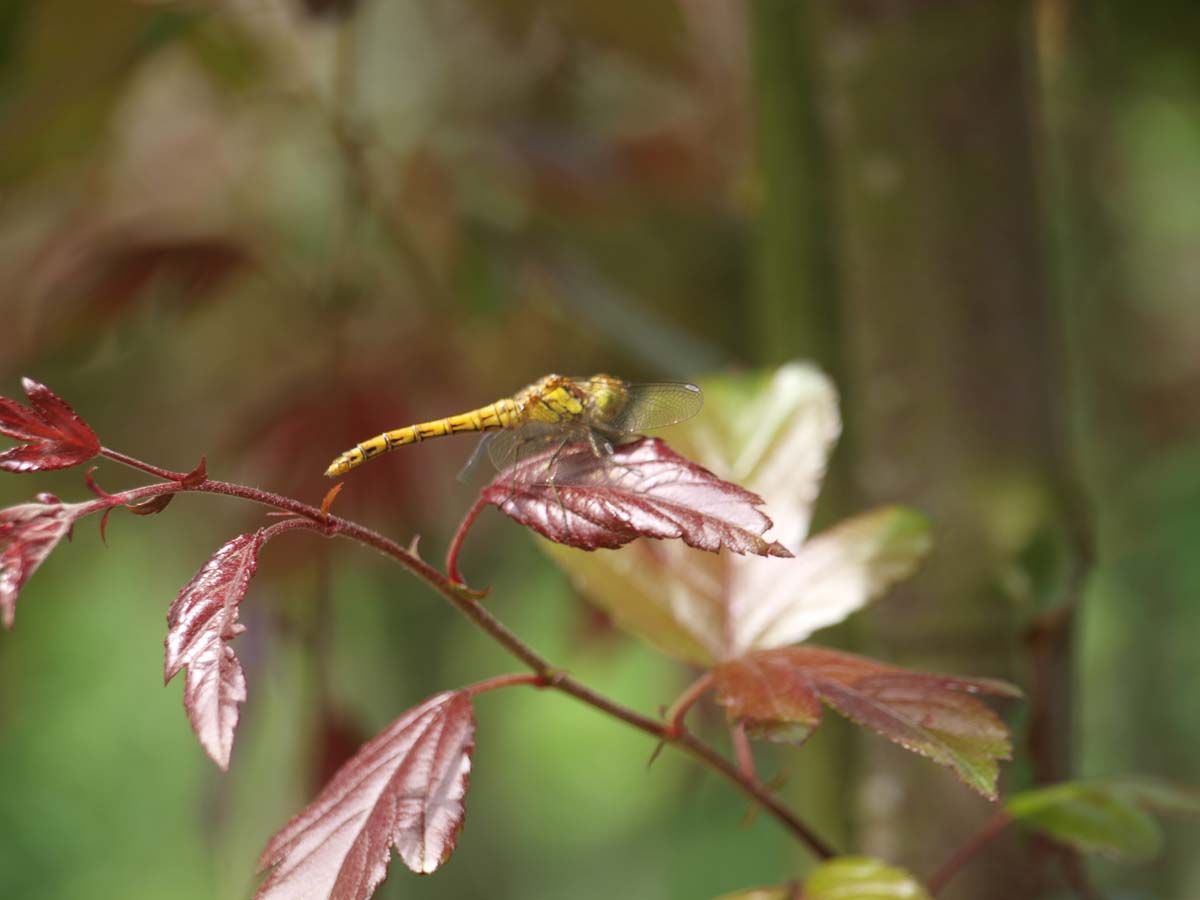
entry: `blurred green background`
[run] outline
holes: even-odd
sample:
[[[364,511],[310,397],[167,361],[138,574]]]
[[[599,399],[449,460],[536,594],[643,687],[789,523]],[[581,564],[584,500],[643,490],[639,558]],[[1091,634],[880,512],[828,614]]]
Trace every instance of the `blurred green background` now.
[[[330,456],[379,430],[480,405],[551,371],[669,379],[812,358],[836,377],[847,427],[818,516],[820,524],[881,501],[914,505],[932,516],[939,548],[913,583],[822,639],[907,665],[1016,679],[1031,698],[1012,718],[1019,749],[1006,785],[1135,770],[1198,784],[1200,651],[1200,301],[1200,10],[1190,3],[729,0],[214,0],[190,2],[3,0],[0,28],[0,394],[19,397],[19,375],[32,375],[68,399],[111,447],[178,470],[206,455],[210,473],[319,501]],[[430,693],[517,668],[426,589],[373,554],[301,533],[271,544],[245,607],[239,651],[251,685],[230,773],[224,777],[203,757],[182,715],[179,684],[159,685],[165,610],[180,587],[222,541],[262,521],[256,509],[192,495],[151,521],[115,514],[105,548],[87,522],[23,590],[14,633],[0,636],[0,896],[16,898],[249,897],[258,850],[357,744]],[[484,697],[466,827],[455,858],[431,879],[395,867],[378,897],[701,898],[803,872],[804,853],[722,784],[668,752],[647,772],[650,741],[559,696],[512,690]],[[840,843],[927,873],[990,809],[935,766],[832,723],[802,749],[763,755],[764,773],[787,773],[786,797]],[[594,614],[514,525],[489,512],[471,536],[462,565],[499,617],[588,684],[651,713],[691,677]],[[354,473],[337,508],[438,559],[472,493],[453,478],[472,448],[467,440],[414,448]],[[947,898],[1069,896],[1045,849],[1012,839],[958,878]],[[1173,823],[1163,860],[1143,868],[1092,867],[1109,898],[1200,897],[1199,828]],[[0,478],[5,506],[44,490],[82,498],[80,472]],[[108,463],[96,476],[110,491],[139,481]]]

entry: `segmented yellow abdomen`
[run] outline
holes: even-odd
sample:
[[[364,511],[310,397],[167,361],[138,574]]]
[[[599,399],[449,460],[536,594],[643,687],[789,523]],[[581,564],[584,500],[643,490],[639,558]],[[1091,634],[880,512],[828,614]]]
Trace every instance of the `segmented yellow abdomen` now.
[[[330,464],[325,473],[327,477],[337,477],[366,461],[398,447],[456,433],[488,431],[511,427],[516,424],[519,411],[513,399],[507,398],[475,410],[441,419],[429,421],[382,433],[342,453]]]

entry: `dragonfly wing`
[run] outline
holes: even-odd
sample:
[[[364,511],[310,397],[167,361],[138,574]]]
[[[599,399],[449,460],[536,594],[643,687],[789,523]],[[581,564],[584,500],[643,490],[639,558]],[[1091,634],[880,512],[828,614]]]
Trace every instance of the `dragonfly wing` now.
[[[565,484],[594,480],[605,467],[612,450],[612,444],[600,433],[586,425],[578,424],[571,428],[534,422],[526,424],[515,430],[496,433],[488,445],[488,453],[494,465],[503,472],[512,470],[514,480],[523,483],[539,483],[550,482]],[[583,453],[574,452],[583,448]]]
[[[595,423],[598,428],[622,435],[630,435],[679,423],[697,414],[703,405],[703,395],[699,387],[691,384],[666,382],[656,383],[631,384],[627,388],[627,399],[622,409],[610,421]]]
[[[467,462],[458,474],[457,481],[466,483],[477,471],[486,451],[490,452],[490,444],[500,435],[494,431],[485,435],[480,439]]]
[[[587,439],[586,429],[566,428],[556,423],[528,422],[515,429],[495,433],[487,448],[488,456],[498,470],[508,469],[543,452],[565,444]]]

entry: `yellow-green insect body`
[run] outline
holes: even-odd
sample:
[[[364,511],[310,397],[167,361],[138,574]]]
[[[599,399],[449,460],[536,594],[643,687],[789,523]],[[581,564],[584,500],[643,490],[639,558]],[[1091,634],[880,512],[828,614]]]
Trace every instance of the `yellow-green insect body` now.
[[[325,471],[328,477],[340,476],[363,462],[398,447],[460,432],[512,431],[514,437],[502,444],[504,451],[492,453],[498,466],[525,442],[553,440],[591,440],[594,447],[608,445],[611,440],[680,421],[697,413],[703,400],[698,387],[686,383],[632,384],[602,373],[588,379],[549,374],[511,396],[468,412],[384,432],[340,454]]]

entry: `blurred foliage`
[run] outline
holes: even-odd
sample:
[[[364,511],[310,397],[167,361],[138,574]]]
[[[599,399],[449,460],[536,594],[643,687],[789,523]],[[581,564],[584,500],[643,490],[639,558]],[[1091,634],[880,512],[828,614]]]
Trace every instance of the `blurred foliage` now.
[[[957,32],[944,2],[855,3],[768,43],[752,34],[780,10],[769,2],[549,0],[161,0],[7,0],[0,16],[0,394],[15,396],[20,375],[34,376],[71,401],[111,446],[178,470],[207,455],[210,472],[320,502],[328,457],[379,429],[479,405],[551,371],[671,379],[809,353],[839,366],[864,346],[850,329],[905,320],[904,267],[854,322],[837,313],[838,291],[884,248],[856,246],[836,197],[799,209],[818,189],[905,184],[911,161],[878,154],[831,159],[857,65],[878,53],[898,72],[914,62],[902,43],[874,44],[862,23],[908,22],[942,47],[949,72],[988,36]],[[255,854],[341,755],[430,692],[511,669],[514,664],[395,569],[360,551],[301,535],[270,548],[243,615],[250,696],[229,776],[219,777],[192,741],[175,689],[158,687],[165,610],[181,585],[222,541],[259,521],[257,512],[208,497],[185,497],[154,521],[114,514],[105,551],[89,525],[40,570],[23,593],[19,627],[0,644],[0,895],[26,898],[249,896]],[[1200,783],[1195,757],[1200,573],[1200,306],[1197,302],[1200,162],[1200,14],[1192,5],[1038,0],[986,27],[1020,27],[1029,72],[1003,95],[1026,97],[1031,149],[1016,138],[997,150],[963,123],[999,99],[965,91],[938,126],[955,139],[933,173],[907,184],[915,199],[1036,161],[1046,233],[1040,265],[1064,329],[1071,393],[1054,398],[1075,436],[1067,466],[1081,478],[1098,539],[1077,648],[1080,774],[1143,771]],[[479,746],[465,833],[454,861],[431,880],[393,872],[380,897],[704,897],[799,876],[806,862],[769,820],[738,830],[742,801],[668,753],[647,773],[648,741],[558,697],[513,691],[481,701]],[[669,701],[689,676],[621,635],[579,601],[512,524],[488,514],[473,533],[462,566],[505,621],[584,680],[645,711]],[[453,480],[471,446],[450,441],[397,453],[354,474],[336,508],[405,542],[419,531],[425,556],[436,561],[473,491]],[[1043,485],[992,467],[981,474],[994,594],[1026,617],[1056,602],[1067,566],[1043,517]],[[1135,898],[1200,895],[1195,825],[1168,826],[1165,862],[1154,869],[1099,870],[1097,880]],[[818,786],[845,776],[863,781],[862,810],[877,810],[898,787],[869,779],[824,731],[797,757]],[[954,237],[1008,199],[989,189],[950,218],[919,202],[886,224],[898,242],[914,229]],[[13,503],[46,489],[72,500],[83,493],[77,472],[0,480],[0,502]],[[945,353],[969,368],[974,348],[888,326],[896,353]],[[892,470],[914,469],[940,457],[917,431],[889,436]],[[979,418],[1022,398],[1018,373],[980,389]],[[888,123],[903,109],[885,80],[857,116]],[[961,248],[959,281],[981,277],[974,264],[1009,252],[1000,242]],[[894,400],[903,385],[859,384],[848,405]],[[111,490],[137,481],[108,463],[96,477]],[[850,833],[862,817],[847,807],[827,827]],[[793,759],[764,752],[764,773]],[[840,166],[836,184],[820,178],[826,162]],[[805,279],[788,307],[788,278]],[[936,597],[951,618],[958,597]]]

